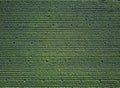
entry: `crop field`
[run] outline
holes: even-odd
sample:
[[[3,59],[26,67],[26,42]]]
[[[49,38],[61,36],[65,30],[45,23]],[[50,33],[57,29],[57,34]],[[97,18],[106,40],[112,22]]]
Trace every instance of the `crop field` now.
[[[34,88],[38,87],[38,88],[42,87],[49,88],[120,88],[120,0],[0,0],[0,88]]]

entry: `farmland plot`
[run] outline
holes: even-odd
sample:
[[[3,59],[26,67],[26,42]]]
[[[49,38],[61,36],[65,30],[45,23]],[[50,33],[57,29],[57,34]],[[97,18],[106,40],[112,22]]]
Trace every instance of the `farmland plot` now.
[[[93,88],[102,87],[115,88],[120,87],[120,0],[0,0],[0,87],[33,87],[31,88],[38,87],[48,87],[52,88],[57,87],[78,88],[89,87]]]

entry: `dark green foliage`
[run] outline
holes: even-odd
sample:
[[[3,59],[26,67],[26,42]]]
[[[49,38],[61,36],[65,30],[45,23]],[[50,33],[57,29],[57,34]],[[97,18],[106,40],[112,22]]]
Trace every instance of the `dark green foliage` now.
[[[54,88],[59,87],[76,88],[89,88],[87,87],[96,88],[116,88],[120,87],[120,5],[119,0],[23,0],[16,0],[18,1],[12,0],[1,0],[0,3],[0,87],[4,88],[9,87],[33,87],[31,88],[39,87]]]

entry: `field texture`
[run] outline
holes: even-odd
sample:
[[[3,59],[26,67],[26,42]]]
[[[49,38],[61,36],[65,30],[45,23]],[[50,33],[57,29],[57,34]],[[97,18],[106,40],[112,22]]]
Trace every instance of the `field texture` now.
[[[82,88],[86,87],[97,88],[120,88],[120,0],[0,0],[0,87],[4,88],[8,87],[19,88],[27,87],[27,88],[31,87],[33,88],[37,87],[56,88],[60,87],[69,88]]]

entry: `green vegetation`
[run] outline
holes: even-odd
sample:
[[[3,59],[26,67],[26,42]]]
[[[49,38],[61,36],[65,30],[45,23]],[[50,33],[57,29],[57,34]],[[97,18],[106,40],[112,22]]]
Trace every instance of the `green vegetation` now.
[[[104,88],[106,87],[111,88],[115,88],[120,87],[120,0],[20,0],[1,0],[0,3],[0,87],[33,87],[31,88],[38,87],[48,87],[52,88],[61,87],[80,88],[87,87],[96,88],[100,87]]]

